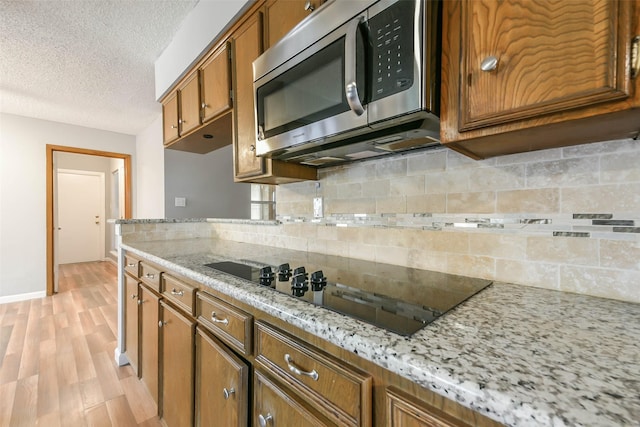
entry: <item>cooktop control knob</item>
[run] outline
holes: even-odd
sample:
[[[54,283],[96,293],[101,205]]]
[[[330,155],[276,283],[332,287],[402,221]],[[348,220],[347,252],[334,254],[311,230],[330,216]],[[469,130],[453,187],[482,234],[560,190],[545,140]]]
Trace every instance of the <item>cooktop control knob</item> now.
[[[299,297],[304,295],[305,292],[309,289],[308,285],[307,274],[303,267],[295,269],[291,284],[292,294]]]
[[[292,274],[291,273],[291,269],[288,263],[283,264],[279,265],[278,270],[278,280],[282,282],[284,282],[288,281]]]
[[[311,287],[312,291],[320,291],[324,289],[324,288],[327,284],[327,278],[326,278],[321,270],[315,272],[313,272],[310,279]]]
[[[275,277],[275,274],[272,269],[271,266],[267,266],[260,269],[260,274],[259,281],[260,285],[267,286],[271,287]]]

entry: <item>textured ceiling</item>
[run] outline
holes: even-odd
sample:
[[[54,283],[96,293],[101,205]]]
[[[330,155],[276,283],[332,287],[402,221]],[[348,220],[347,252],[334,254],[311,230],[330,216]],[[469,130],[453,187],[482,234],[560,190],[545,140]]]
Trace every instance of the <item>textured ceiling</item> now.
[[[148,126],[162,111],[154,96],[154,62],[169,43],[185,17],[198,0],[121,0],[117,1],[99,0],[46,0],[32,1],[0,0],[0,112],[8,113],[135,135]]]

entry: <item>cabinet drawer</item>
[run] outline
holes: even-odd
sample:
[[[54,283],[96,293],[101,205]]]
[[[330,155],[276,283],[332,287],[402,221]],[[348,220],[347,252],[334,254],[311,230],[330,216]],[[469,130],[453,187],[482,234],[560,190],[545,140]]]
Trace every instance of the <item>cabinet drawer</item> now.
[[[169,275],[163,273],[162,278],[162,295],[170,301],[186,311],[189,315],[193,316],[194,314],[196,287],[186,283],[183,281]]]
[[[133,277],[137,278],[141,275],[139,269],[140,263],[139,259],[136,258],[130,255],[125,255],[124,258],[124,270],[132,275]]]
[[[159,269],[148,264],[146,262],[140,261],[139,265],[140,271],[140,279],[148,286],[152,289],[159,293],[160,293],[160,278],[162,273]]]
[[[358,426],[371,426],[371,398],[372,380],[370,376],[347,366],[342,362],[311,347],[261,322],[256,322],[256,361],[271,373],[280,378],[298,394],[303,396],[311,402],[328,417],[339,425]]]
[[[196,315],[198,322],[231,347],[243,354],[247,355],[251,354],[252,346],[252,335],[253,317],[219,299],[205,293],[198,293],[197,301]]]

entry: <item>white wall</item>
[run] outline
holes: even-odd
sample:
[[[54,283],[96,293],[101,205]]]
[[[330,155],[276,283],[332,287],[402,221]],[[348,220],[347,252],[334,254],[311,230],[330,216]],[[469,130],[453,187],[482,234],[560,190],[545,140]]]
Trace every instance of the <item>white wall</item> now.
[[[164,151],[162,129],[162,117],[160,114],[157,119],[153,122],[144,130],[136,136],[136,151],[137,155],[134,167],[136,171],[137,183],[137,213],[133,216],[136,218],[165,218],[164,205]]]
[[[234,17],[239,15],[256,0],[200,0],[187,16],[171,42],[155,62],[155,89],[156,99],[160,98],[182,75],[195,62],[199,59],[201,55],[220,34],[225,30],[229,23],[235,21]]]
[[[130,154],[135,166],[136,148],[134,136],[7,114],[0,113],[0,302],[5,302],[22,294],[30,296],[46,292],[46,144],[67,146]],[[132,176],[133,186],[135,190],[135,168]],[[136,211],[135,200],[133,206],[134,216]]]

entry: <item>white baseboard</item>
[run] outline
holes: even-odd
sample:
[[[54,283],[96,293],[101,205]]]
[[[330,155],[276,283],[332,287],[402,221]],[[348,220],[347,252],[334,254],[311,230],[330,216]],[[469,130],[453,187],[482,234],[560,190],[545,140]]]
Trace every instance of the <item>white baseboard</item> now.
[[[46,297],[46,291],[39,291],[35,292],[4,296],[0,297],[0,304],[24,301],[27,300]]]

